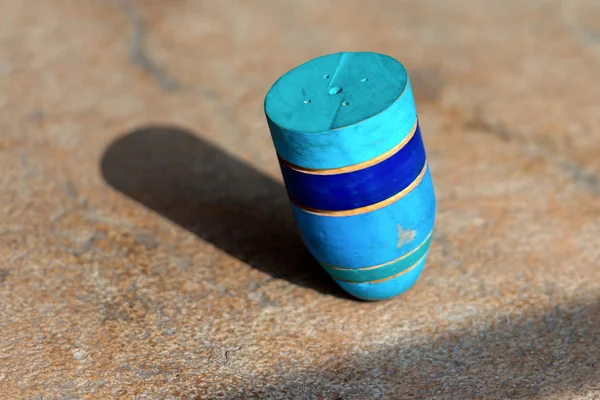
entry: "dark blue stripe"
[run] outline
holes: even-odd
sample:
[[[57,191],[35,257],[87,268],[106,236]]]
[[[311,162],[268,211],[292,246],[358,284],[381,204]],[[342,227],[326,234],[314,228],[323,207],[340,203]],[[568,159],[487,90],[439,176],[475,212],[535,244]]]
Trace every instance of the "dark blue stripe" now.
[[[297,205],[314,209],[328,211],[343,211],[367,206],[384,200],[400,192],[413,182],[424,167],[426,155],[419,126],[417,125],[415,134],[406,145],[388,159],[361,170],[333,175],[317,175],[304,173],[290,168],[284,164],[280,163],[285,183],[290,197]]]

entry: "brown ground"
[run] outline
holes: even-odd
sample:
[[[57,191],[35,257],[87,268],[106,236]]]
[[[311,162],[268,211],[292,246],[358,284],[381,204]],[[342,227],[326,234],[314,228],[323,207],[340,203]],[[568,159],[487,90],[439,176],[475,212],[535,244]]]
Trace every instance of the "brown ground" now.
[[[524,398],[545,399],[600,398],[600,3],[596,0],[425,1],[373,0],[234,1],[0,0],[0,399],[321,399]],[[426,270],[413,290],[391,301],[364,304],[345,297],[306,254],[296,236],[262,110],[263,98],[273,80],[290,68],[313,57],[342,50],[367,50],[388,53],[405,63],[412,79],[438,199],[437,231]]]

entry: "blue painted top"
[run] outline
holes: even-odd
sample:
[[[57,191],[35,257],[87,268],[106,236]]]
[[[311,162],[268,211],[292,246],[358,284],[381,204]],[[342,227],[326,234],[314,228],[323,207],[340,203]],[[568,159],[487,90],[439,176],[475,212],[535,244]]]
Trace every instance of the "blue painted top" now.
[[[265,111],[276,149],[281,158],[298,167],[312,169],[327,169],[345,167],[367,161],[389,150],[399,143],[411,132],[416,120],[416,111],[407,71],[401,63],[389,56],[368,52],[346,53],[328,55],[314,59],[291,70],[276,81],[267,94],[265,101]]]

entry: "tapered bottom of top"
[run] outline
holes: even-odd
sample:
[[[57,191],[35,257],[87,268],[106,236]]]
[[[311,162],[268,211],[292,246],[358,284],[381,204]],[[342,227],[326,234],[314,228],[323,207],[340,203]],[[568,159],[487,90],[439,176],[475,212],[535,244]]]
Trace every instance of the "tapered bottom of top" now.
[[[390,279],[374,282],[355,283],[337,280],[334,279],[342,289],[351,295],[362,300],[371,301],[385,300],[402,294],[413,286],[419,277],[426,261],[426,256],[407,272]]]

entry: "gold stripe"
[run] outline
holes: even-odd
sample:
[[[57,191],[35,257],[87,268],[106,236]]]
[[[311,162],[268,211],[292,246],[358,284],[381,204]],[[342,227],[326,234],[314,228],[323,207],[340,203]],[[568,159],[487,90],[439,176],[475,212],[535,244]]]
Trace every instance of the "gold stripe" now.
[[[280,161],[289,168],[306,174],[319,175],[332,175],[352,172],[372,166],[385,160],[391,157],[406,145],[413,137],[416,131],[418,121],[416,121],[410,133],[398,144],[389,150],[372,159],[356,164],[349,166],[330,169],[315,169],[300,167],[289,162],[278,156]]]
[[[307,212],[323,216],[339,217],[348,216],[353,216],[377,210],[393,203],[410,193],[414,188],[418,186],[425,174],[428,165],[426,160],[423,168],[415,180],[408,186],[397,194],[382,201],[370,205],[349,210],[336,211],[324,210],[320,210],[302,206],[300,205],[290,198],[291,202],[299,208]]]
[[[392,276],[376,280],[361,282],[357,282],[347,281],[338,279],[336,280],[342,281],[346,283],[353,284],[366,284],[364,283],[373,284],[378,283],[393,279],[403,275],[411,271],[416,268],[416,266],[428,255],[426,254],[425,254],[416,262],[413,265],[406,269]]]
[[[433,229],[422,242],[416,248],[400,257],[391,261],[373,266],[361,268],[357,268],[355,269],[332,266],[324,263],[321,263],[329,268],[337,270],[344,270],[363,271],[375,269],[383,267],[392,264],[410,256],[412,254],[418,251],[429,239],[432,235]]]

